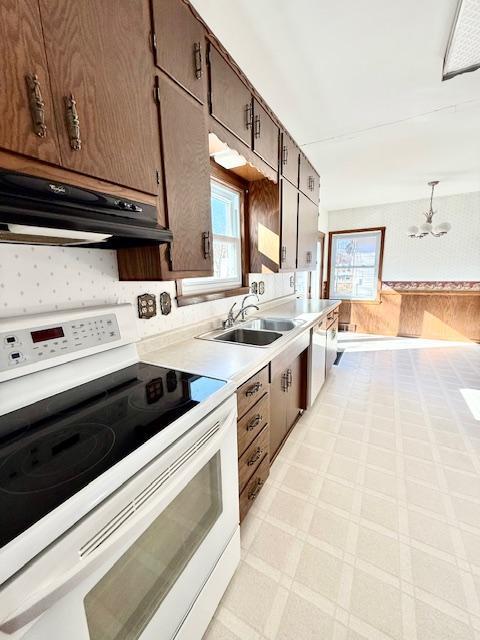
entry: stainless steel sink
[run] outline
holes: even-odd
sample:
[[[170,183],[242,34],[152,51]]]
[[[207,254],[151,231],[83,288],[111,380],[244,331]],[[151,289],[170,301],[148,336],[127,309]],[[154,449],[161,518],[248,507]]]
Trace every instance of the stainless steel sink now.
[[[277,332],[265,330],[258,330],[250,328],[245,328],[235,328],[225,333],[221,334],[212,339],[217,341],[221,341],[254,346],[268,346],[278,339],[282,337],[282,334]]]
[[[244,323],[242,327],[246,329],[252,329],[274,331],[287,332],[292,330],[304,322],[300,320],[293,320],[286,318],[255,318]]]

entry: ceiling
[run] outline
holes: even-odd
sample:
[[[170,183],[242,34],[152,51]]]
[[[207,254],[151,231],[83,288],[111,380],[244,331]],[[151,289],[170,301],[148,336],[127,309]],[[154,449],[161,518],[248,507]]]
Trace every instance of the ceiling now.
[[[443,58],[458,0],[370,0],[366,3],[355,0],[227,0],[193,0],[193,5],[306,153],[321,175],[321,204],[331,210],[428,197],[427,181],[439,178],[438,196],[480,190],[480,70],[441,82]]]

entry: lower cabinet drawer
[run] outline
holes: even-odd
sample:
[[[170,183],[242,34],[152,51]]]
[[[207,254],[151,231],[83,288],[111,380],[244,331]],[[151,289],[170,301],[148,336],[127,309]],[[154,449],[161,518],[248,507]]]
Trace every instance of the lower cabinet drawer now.
[[[253,475],[263,459],[265,455],[269,453],[269,427],[267,424],[249,446],[239,459],[239,492],[241,493],[251,476]]]
[[[238,417],[240,418],[257,402],[259,398],[263,396],[265,392],[268,392],[269,384],[269,380],[268,365],[258,372],[237,389],[237,397]]]
[[[242,521],[255,500],[260,492],[269,474],[270,463],[268,455],[265,455],[253,476],[249,480],[244,489],[240,495],[240,523]]]
[[[270,422],[270,401],[269,394],[265,393],[261,398],[243,417],[238,420],[237,427],[238,455],[240,457],[266,424]]]

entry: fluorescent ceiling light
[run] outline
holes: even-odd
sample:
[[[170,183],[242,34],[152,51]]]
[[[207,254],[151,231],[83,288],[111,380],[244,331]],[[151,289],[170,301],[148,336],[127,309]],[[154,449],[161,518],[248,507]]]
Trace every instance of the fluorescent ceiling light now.
[[[228,149],[226,150],[214,153],[213,157],[215,161],[226,169],[230,169],[242,166],[246,164],[246,159],[234,150],[226,148]]]
[[[444,60],[443,73],[443,81],[463,73],[474,71],[480,67],[480,0],[459,0],[453,26],[448,43]]]

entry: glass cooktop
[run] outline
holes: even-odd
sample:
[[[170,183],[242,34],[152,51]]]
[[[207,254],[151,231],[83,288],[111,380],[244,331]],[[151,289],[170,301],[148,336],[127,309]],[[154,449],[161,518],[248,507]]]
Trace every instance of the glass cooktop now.
[[[0,417],[0,547],[6,544],[188,411],[225,385],[223,381],[142,363],[138,363]]]

